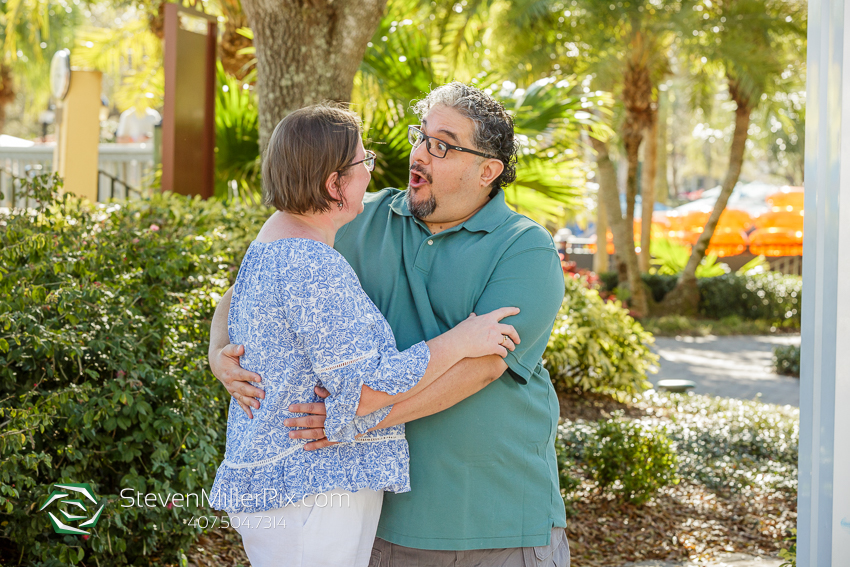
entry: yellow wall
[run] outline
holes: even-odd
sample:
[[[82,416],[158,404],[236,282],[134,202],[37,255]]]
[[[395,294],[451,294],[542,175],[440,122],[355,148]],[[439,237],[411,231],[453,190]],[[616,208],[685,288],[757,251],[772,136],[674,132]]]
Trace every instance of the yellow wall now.
[[[72,70],[69,89],[65,98],[59,105],[61,115],[59,125],[59,132],[54,159],[54,170],[64,178],[64,190],[93,201],[98,201],[98,147],[100,128],[99,113],[101,105],[101,95],[102,73],[98,71],[84,71]]]

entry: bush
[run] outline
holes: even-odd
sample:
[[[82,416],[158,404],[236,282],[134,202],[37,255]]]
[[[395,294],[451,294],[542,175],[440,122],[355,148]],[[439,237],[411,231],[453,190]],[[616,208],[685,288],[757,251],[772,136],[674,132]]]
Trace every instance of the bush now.
[[[721,319],[734,316],[746,320],[763,320],[772,325],[789,328],[799,328],[801,321],[800,305],[802,286],[802,278],[798,276],[786,275],[774,272],[744,275],[733,273],[713,277],[697,278],[700,297],[699,310],[701,315],[709,319]],[[655,302],[659,302],[676,286],[677,276],[660,274],[642,274],[643,281]],[[611,292],[618,286],[617,273],[609,272],[599,275],[603,292]]]
[[[799,412],[797,408],[783,407],[752,401],[687,394],[666,394],[647,392],[642,396],[660,417],[641,419],[648,426],[665,426],[668,437],[676,444],[679,461],[679,474],[684,479],[701,484],[711,489],[729,492],[738,492],[755,485],[777,490],[797,491],[797,458],[799,438]]]
[[[651,352],[650,347],[654,342],[651,334],[645,331],[640,324],[633,319],[618,301],[604,301],[596,290],[587,288],[580,278],[567,277],[565,298],[558,316],[544,356],[544,363],[556,387],[563,390],[578,387],[586,391],[609,393],[616,392],[637,393],[647,388],[646,373],[659,359]]]
[[[0,342],[0,524],[3,536],[17,548],[9,561],[78,563],[86,556],[97,557],[105,564],[155,564],[173,560],[201,531],[185,522],[204,511],[196,507],[121,507],[121,489],[162,495],[196,493],[210,488],[223,451],[228,402],[225,393],[206,368],[209,320],[220,294],[229,286],[240,255],[253,233],[239,228],[265,216],[265,211],[226,210],[220,203],[169,195],[111,205],[93,205],[65,194],[60,200],[54,192],[60,179],[36,178],[28,188],[37,201],[35,211],[13,210],[0,216],[0,287],[0,323],[4,328]],[[90,483],[98,497],[108,502],[90,538],[54,534],[46,512],[36,513],[55,483]]]
[[[748,320],[763,319],[778,325],[789,324],[799,327],[801,322],[800,305],[802,286],[802,278],[798,276],[785,275],[774,272],[749,275],[730,274],[698,280],[700,295],[700,313],[706,317],[716,319],[736,315]]]
[[[779,374],[797,377],[800,377],[800,346],[788,345],[786,346],[778,346],[773,349],[773,362],[775,370]]]
[[[609,491],[634,504],[641,504],[652,498],[660,488],[678,483],[677,474],[677,457],[672,443],[661,426],[620,419],[599,420],[594,424],[565,424],[561,426],[560,439],[564,446],[563,452],[579,460],[587,474],[600,488]]]

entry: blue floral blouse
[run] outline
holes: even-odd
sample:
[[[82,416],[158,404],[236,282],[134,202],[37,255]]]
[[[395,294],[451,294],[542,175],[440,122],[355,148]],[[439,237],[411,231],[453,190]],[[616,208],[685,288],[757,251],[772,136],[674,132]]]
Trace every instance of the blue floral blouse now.
[[[212,508],[232,513],[252,513],[278,508],[310,495],[339,488],[354,492],[363,488],[401,492],[410,491],[408,467],[409,455],[403,424],[357,436],[380,422],[390,412],[390,406],[365,416],[356,416],[362,385],[393,395],[407,391],[423,377],[431,352],[423,341],[399,353],[389,324],[364,292],[353,269],[337,251],[323,243],[309,239],[289,238],[268,243],[252,242],[241,265],[233,291],[228,321],[230,342],[246,346],[239,364],[263,377],[262,383],[251,383],[265,391],[265,398],[250,420],[234,400],[230,400],[225,459],[218,469],[209,499]],[[327,389],[325,430],[328,439],[342,443],[315,451],[304,451],[305,440],[290,439],[283,419],[300,416],[287,410],[291,404],[319,401],[313,390],[318,384]]]

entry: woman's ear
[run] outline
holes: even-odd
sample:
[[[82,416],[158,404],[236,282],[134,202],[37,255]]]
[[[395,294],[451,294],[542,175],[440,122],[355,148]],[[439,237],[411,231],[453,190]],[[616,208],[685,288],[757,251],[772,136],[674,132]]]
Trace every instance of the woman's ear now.
[[[342,192],[340,184],[340,177],[338,172],[334,172],[326,179],[326,189],[333,200],[342,201]]]
[[[482,187],[489,187],[495,179],[499,177],[504,170],[504,165],[500,160],[492,159],[486,159],[482,164],[480,171],[480,183]]]

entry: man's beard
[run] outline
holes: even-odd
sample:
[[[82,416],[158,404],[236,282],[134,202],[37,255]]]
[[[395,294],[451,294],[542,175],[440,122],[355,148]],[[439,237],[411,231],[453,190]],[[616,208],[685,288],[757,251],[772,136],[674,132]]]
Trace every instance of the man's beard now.
[[[406,197],[409,210],[413,216],[419,219],[423,219],[431,215],[435,211],[437,204],[434,196],[432,193],[429,198],[423,201],[415,202],[413,196],[414,192],[412,189],[408,189]]]

